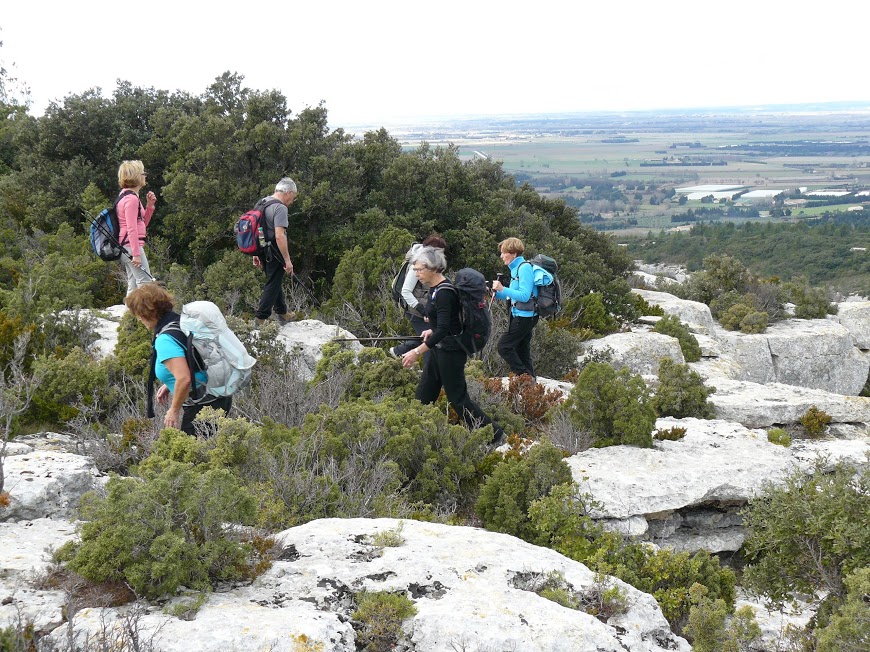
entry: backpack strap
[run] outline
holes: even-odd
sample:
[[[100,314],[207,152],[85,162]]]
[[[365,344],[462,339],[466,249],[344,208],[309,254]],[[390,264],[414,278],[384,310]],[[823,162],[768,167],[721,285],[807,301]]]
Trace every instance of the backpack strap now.
[[[533,278],[533,285],[532,294],[528,301],[520,302],[511,299],[511,305],[519,310],[532,311],[537,312],[537,296]],[[534,264],[527,260],[524,260],[516,269],[518,275],[510,278],[519,280],[519,270],[523,265],[530,264],[534,270]]]
[[[180,327],[180,322],[174,321],[166,325],[155,336],[154,341],[160,334],[166,334],[172,337],[179,343],[185,352],[185,358],[187,362],[191,378],[190,399],[197,400],[204,396],[206,384],[201,382],[196,379],[196,372],[207,369],[199,352],[193,344],[193,333],[185,334]],[[154,358],[156,364],[156,349],[153,349]]]
[[[112,211],[117,218],[117,207],[121,200],[125,197],[131,194],[136,194],[133,190],[126,189],[121,191],[115,201],[112,207]],[[129,233],[125,233],[124,240],[118,243],[123,249],[123,245],[128,244],[128,239]],[[140,208],[141,210],[141,203]]]

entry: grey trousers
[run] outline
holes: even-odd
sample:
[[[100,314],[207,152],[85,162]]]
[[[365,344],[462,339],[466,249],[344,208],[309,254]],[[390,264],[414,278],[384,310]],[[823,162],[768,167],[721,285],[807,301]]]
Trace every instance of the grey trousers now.
[[[127,295],[130,294],[139,287],[154,280],[150,277],[150,269],[145,252],[143,247],[140,251],[141,263],[141,268],[133,265],[131,259],[123,255],[121,259],[127,276]]]

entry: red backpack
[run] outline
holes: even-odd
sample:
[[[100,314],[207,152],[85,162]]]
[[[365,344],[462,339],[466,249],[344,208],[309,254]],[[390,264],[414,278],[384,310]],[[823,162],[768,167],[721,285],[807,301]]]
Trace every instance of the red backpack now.
[[[238,249],[243,253],[253,256],[262,256],[267,248],[274,242],[274,229],[271,229],[271,233],[267,233],[267,226],[264,214],[267,206],[277,203],[282,203],[278,199],[266,198],[261,200],[250,210],[241,215],[234,225],[234,232],[236,237]]]

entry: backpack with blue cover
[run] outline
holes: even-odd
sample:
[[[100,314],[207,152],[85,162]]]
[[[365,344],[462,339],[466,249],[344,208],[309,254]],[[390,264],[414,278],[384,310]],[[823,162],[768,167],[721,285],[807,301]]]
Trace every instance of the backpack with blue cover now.
[[[174,337],[185,349],[192,380],[190,399],[195,402],[210,396],[223,397],[230,396],[249,384],[256,359],[250,356],[242,343],[228,326],[218,306],[208,301],[196,301],[184,305],[178,324],[172,323],[160,331]],[[208,378],[206,385],[197,382],[195,378],[196,371],[206,370]]]
[[[561,309],[561,286],[557,277],[558,263],[552,258],[541,253],[529,260],[522,263],[532,265],[537,295],[533,295],[527,302],[518,302],[513,305],[521,310],[532,310],[541,317],[549,317],[558,313]]]
[[[486,300],[487,286],[485,277],[479,272],[471,268],[464,268],[457,271],[451,284],[445,286],[456,292],[460,303],[460,321],[462,328],[461,332],[454,337],[456,342],[469,357],[481,352],[487,343],[491,334],[492,324],[490,311]]]
[[[125,251],[123,246],[128,241],[119,242],[120,228],[117,212],[118,203],[128,194],[135,194],[132,190],[121,192],[111,207],[103,209],[95,218],[91,218],[90,245],[95,254],[104,261],[114,261],[120,259]]]

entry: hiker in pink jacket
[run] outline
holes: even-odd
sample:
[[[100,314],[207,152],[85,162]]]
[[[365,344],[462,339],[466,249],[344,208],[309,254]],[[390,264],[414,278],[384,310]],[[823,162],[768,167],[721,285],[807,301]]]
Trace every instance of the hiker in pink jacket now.
[[[127,278],[127,296],[139,287],[154,280],[151,274],[144,248],[147,239],[146,230],[153,214],[157,198],[153,190],[146,194],[147,207],[143,207],[139,198],[139,192],[146,186],[147,176],[142,161],[124,161],[119,167],[118,178],[121,191],[119,195],[120,199],[117,205],[117,215],[119,223],[119,242],[130,254],[132,258],[123,255],[121,259]]]

